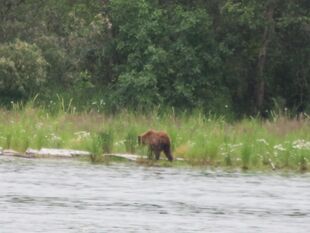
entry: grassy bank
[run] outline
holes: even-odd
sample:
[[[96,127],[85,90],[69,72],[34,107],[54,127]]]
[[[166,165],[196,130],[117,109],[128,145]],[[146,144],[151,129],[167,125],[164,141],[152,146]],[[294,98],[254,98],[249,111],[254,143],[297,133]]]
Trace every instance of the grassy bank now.
[[[42,147],[65,148],[88,150],[98,155],[104,152],[128,152],[140,154],[147,154],[146,148],[137,146],[137,135],[150,128],[164,130],[168,132],[172,139],[174,156],[185,158],[188,164],[196,165],[264,170],[271,169],[303,170],[310,169],[310,119],[306,117],[302,119],[289,119],[285,117],[275,116],[272,120],[263,122],[256,119],[248,119],[233,123],[228,123],[220,118],[206,117],[198,112],[191,115],[177,115],[173,113],[159,114],[155,111],[147,115],[137,114],[125,111],[115,115],[107,115],[94,112],[78,113],[61,109],[56,113],[52,114],[42,108],[34,108],[31,104],[25,107],[16,106],[10,111],[0,109],[0,147],[13,149],[23,152],[29,147],[38,149]]]

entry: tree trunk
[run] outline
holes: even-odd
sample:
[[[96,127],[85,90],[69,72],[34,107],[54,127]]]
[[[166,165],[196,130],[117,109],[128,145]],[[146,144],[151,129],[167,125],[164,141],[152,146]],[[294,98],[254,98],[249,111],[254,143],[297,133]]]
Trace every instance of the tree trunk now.
[[[256,94],[255,92],[256,102],[256,113],[257,113],[261,114],[263,109],[265,94],[265,78],[264,73],[265,69],[265,65],[267,57],[267,53],[268,47],[271,41],[273,33],[274,33],[274,21],[273,17],[275,6],[275,2],[277,1],[272,0],[268,3],[265,15],[266,25],[264,29],[264,31],[262,39],[262,44],[260,48],[257,62],[256,71],[256,84],[255,88]]]

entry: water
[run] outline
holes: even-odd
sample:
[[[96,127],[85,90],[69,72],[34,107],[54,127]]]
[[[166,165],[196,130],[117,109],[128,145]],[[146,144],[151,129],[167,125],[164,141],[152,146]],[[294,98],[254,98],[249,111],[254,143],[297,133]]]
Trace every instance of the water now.
[[[87,232],[91,233],[116,232],[242,232],[276,232],[297,233],[310,232],[310,174],[285,176],[270,174],[225,173],[225,172],[194,169],[145,167],[132,164],[96,165],[91,165],[85,162],[66,160],[31,160],[16,158],[0,157],[0,233],[39,232]]]

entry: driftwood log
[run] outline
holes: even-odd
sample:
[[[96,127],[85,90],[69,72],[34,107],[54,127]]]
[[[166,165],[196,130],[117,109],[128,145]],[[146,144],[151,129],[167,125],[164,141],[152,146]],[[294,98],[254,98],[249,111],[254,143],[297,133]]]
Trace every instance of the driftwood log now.
[[[91,155],[91,153],[87,151],[76,150],[66,149],[45,148],[39,149],[41,150],[31,149],[32,148],[27,149],[25,153],[21,153],[13,150],[7,149],[9,150],[4,150],[0,147],[0,155],[27,158],[64,158],[83,157],[87,156],[86,157]],[[137,161],[143,159],[147,159],[147,156],[138,155],[134,154],[118,153],[113,153],[109,154],[103,154],[104,157],[111,158],[120,158],[125,159],[129,161]],[[182,161],[184,159],[180,158],[176,158],[176,160]]]

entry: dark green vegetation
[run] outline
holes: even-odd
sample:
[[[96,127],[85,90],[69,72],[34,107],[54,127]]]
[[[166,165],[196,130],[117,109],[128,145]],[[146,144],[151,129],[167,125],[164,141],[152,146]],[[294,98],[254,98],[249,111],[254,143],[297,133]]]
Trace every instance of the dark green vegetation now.
[[[309,0],[244,0],[195,0],[191,1],[179,0],[109,0],[44,0],[1,0],[0,18],[0,103],[11,108],[11,101],[25,101],[39,93],[37,103],[53,112],[56,103],[63,101],[63,108],[77,107],[71,111],[88,111],[92,109],[108,112],[115,112],[124,108],[134,110],[144,111],[156,108],[165,110],[172,107],[178,112],[185,110],[189,112],[199,108],[204,114],[209,113],[234,119],[247,115],[257,115],[270,116],[271,110],[287,109],[292,114],[310,111],[310,64],[310,31]],[[242,153],[246,164],[249,148],[244,148]],[[107,135],[102,135],[102,140],[111,140]]]

